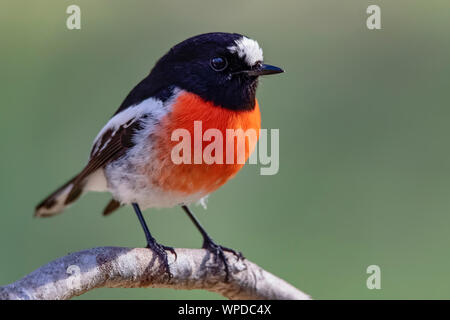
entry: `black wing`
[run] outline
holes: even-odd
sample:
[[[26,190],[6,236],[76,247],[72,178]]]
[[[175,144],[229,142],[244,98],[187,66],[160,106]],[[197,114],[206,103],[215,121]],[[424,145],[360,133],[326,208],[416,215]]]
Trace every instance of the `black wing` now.
[[[137,132],[142,129],[142,122],[146,117],[145,115],[139,119],[131,119],[126,123],[117,128],[112,128],[105,131],[102,136],[97,139],[92,149],[90,159],[85,168],[77,175],[73,181],[73,187],[65,201],[65,205],[66,205],[76,200],[81,194],[88,177],[97,170],[104,167],[111,162],[116,160],[125,155],[127,151],[134,146],[133,136]]]

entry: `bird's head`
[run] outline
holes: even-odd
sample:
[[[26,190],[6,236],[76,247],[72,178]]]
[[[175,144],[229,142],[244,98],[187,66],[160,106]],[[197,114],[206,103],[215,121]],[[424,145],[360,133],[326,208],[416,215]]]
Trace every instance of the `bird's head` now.
[[[218,106],[235,110],[252,110],[255,104],[255,94],[259,76],[280,73],[284,71],[280,68],[263,63],[263,51],[256,41],[239,34],[221,33],[207,33],[190,38],[176,45],[158,61],[149,76],[153,83],[158,83],[162,86],[175,86],[198,95],[207,101],[211,101]]]

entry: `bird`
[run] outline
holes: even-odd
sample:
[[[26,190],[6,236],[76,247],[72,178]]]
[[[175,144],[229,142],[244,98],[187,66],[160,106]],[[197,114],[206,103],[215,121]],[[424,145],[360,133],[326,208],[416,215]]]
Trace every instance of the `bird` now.
[[[257,41],[237,33],[213,32],[193,36],[175,45],[155,63],[149,74],[132,89],[94,140],[88,162],[80,172],[37,205],[33,214],[37,217],[50,217],[62,212],[88,191],[109,192],[113,197],[103,211],[103,215],[108,215],[122,206],[132,205],[146,237],[147,247],[155,252],[170,276],[168,259],[166,250],[176,255],[174,248],[158,243],[153,236],[143,216],[142,211],[151,208],[181,207],[204,238],[202,247],[210,252],[223,263],[228,277],[229,267],[224,252],[230,252],[241,258],[243,256],[234,250],[217,244],[200,223],[189,206],[203,200],[233,177],[243,167],[244,163],[174,163],[172,151],[175,144],[172,135],[175,130],[182,129],[193,132],[194,122],[201,122],[203,128],[213,128],[224,134],[229,129],[255,130],[258,136],[261,125],[261,117],[256,92],[260,76],[282,73],[284,69],[264,63],[262,50]],[[248,159],[255,145],[246,145],[244,157]],[[200,147],[204,149],[206,144],[201,143]],[[187,154],[188,161],[193,158]]]

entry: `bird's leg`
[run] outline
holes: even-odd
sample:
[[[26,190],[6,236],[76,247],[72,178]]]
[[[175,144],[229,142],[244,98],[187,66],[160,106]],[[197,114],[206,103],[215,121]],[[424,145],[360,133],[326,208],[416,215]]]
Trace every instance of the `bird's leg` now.
[[[202,248],[203,248],[211,252],[214,255],[216,262],[219,257],[223,263],[225,267],[226,275],[226,281],[229,277],[229,267],[228,262],[223,252],[229,252],[235,255],[239,260],[244,258],[241,252],[236,252],[235,250],[216,244],[213,240],[207,233],[200,223],[196,218],[190,209],[185,205],[183,205],[182,208],[194,224],[201,234],[203,238],[203,244]]]
[[[132,205],[134,209],[146,236],[147,243],[146,247],[152,250],[158,257],[162,262],[169,276],[172,277],[169,266],[168,261],[167,254],[166,250],[167,250],[174,254],[176,259],[177,255],[173,247],[164,246],[156,242],[155,238],[151,234],[149,229],[145,221],[141,211],[137,203],[133,203]]]

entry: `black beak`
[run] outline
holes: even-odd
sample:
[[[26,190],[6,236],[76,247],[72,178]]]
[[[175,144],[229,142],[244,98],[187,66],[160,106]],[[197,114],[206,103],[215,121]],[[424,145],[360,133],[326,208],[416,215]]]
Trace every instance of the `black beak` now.
[[[258,76],[276,74],[285,72],[284,71],[284,70],[278,67],[266,64],[260,64],[259,66],[254,69],[250,70],[244,71],[247,75],[252,76]]]

